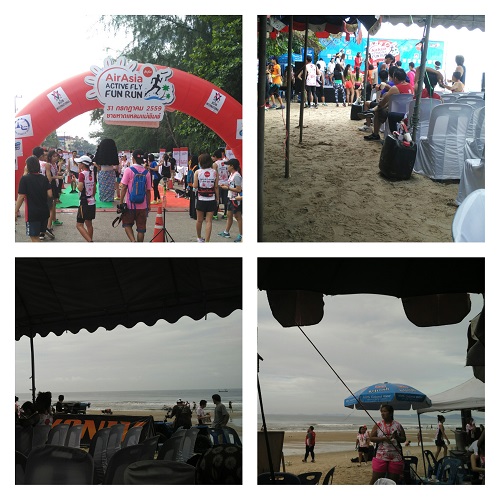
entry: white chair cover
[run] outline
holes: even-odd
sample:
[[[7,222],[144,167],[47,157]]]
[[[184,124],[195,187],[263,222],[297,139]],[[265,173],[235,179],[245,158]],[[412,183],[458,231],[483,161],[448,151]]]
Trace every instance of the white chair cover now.
[[[375,481],[374,485],[395,485],[398,484],[394,481],[390,479],[386,478],[380,478]]]
[[[47,440],[47,444],[62,446],[64,446],[66,442],[66,438],[70,425],[62,423],[52,427],[49,432]]]
[[[474,111],[468,130],[468,137],[466,138],[465,151],[465,159],[480,158],[484,155],[485,137],[485,106],[483,106]],[[472,133],[471,130],[471,125],[472,127]]]
[[[199,430],[200,429],[196,427],[192,427],[186,431],[184,440],[182,448],[182,461],[185,462],[189,460],[194,454],[195,443]]]
[[[417,132],[415,138],[415,142],[418,143],[420,137],[427,136],[430,121],[430,117],[432,109],[442,103],[438,99],[430,98],[422,98],[420,101],[419,113],[418,122]],[[410,125],[413,114],[416,100],[412,100],[409,105],[409,109],[408,114]]]
[[[452,236],[454,242],[485,242],[485,189],[477,189],[467,196],[457,210],[452,223]]]
[[[478,189],[485,189],[485,163],[484,159],[470,159],[465,161],[464,168],[461,177],[456,202],[459,206],[469,194]]]
[[[417,144],[417,153],[414,168],[415,173],[424,175],[435,180],[460,179],[462,167],[465,161],[464,152],[468,125],[474,110],[469,104],[450,103],[437,106],[432,109],[427,137],[423,135]]]

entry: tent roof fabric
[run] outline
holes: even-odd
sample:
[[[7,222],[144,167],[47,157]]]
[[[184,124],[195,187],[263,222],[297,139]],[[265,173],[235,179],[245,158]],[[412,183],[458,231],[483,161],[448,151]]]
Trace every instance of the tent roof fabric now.
[[[476,378],[472,378],[467,381],[446,391],[430,397],[432,404],[430,407],[417,409],[417,413],[454,411],[463,410],[485,410],[485,384]]]
[[[321,32],[325,31],[332,34],[336,34],[344,31],[344,24],[357,27],[358,21],[365,26],[366,30],[370,30],[373,26],[377,24],[377,17],[372,15],[299,15],[293,15],[293,31],[304,31],[306,27],[306,23],[309,22],[309,29],[313,31]],[[271,16],[275,19],[289,27],[291,16],[287,15],[285,16]]]
[[[157,258],[149,257],[133,258],[15,258],[15,337],[17,341],[24,336],[33,337],[38,334],[43,337],[52,332],[59,336],[66,331],[76,333],[82,329],[92,332],[101,327],[110,330],[121,324],[129,329],[141,321],[150,327],[160,319],[173,323],[185,316],[198,320],[210,312],[224,318],[242,306],[242,264],[240,258]]]
[[[431,28],[442,26],[446,28],[453,27],[457,29],[466,28],[469,30],[479,29],[484,32],[485,30],[485,15],[433,15],[432,17]],[[382,23],[389,23],[393,25],[402,24],[409,26],[413,24],[423,27],[425,27],[427,15],[382,15],[381,18]]]
[[[302,290],[318,292],[327,295],[352,294],[378,294],[399,297],[406,297],[450,293],[484,293],[485,286],[484,281],[485,264],[483,258],[260,258],[258,268],[258,289],[263,290]]]

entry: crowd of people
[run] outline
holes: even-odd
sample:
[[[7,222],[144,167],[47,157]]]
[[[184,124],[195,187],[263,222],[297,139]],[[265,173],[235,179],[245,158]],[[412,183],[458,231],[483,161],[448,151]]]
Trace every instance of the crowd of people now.
[[[25,203],[26,234],[33,243],[55,238],[54,228],[63,224],[57,219],[56,208],[63,190],[80,195],[75,228],[86,242],[93,242],[94,229],[93,222],[96,218],[96,197],[102,202],[117,202],[117,213],[126,234],[130,242],[143,242],[146,231],[147,218],[152,206],[162,203],[159,187],[162,182],[164,191],[175,191],[176,197],[189,199],[189,216],[196,221],[197,242],[210,242],[213,219],[217,220],[222,206],[222,218],[227,221],[224,231],[219,233],[219,237],[228,238],[235,218],[239,229],[234,242],[241,242],[243,237],[242,216],[242,179],[240,163],[236,158],[228,159],[223,148],[218,149],[212,154],[192,154],[186,167],[177,166],[176,158],[169,152],[159,158],[139,148],[134,150],[131,155],[119,154],[114,140],[106,138],[99,143],[95,155],[89,154],[78,156],[74,150],[65,162],[62,150],[48,149],[38,146],[33,149],[31,156],[27,158],[24,173],[19,182],[15,211],[17,221],[21,207]],[[202,224],[205,223],[205,230],[202,236]],[[70,184],[71,190],[66,189],[65,184]]]

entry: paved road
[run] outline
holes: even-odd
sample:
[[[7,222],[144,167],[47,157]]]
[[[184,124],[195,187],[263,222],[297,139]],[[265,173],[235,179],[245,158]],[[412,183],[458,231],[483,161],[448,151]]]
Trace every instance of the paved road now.
[[[188,211],[166,211],[165,216],[165,223],[168,233],[167,238],[169,242],[197,242],[196,234],[195,221],[190,218]],[[124,230],[120,224],[113,229],[112,224],[113,220],[118,216],[116,211],[98,211],[94,223],[94,242],[129,242]],[[51,240],[47,237],[43,243],[72,242],[85,242],[76,228],[76,209],[57,210],[57,217],[64,225],[54,227],[55,240]],[[233,243],[238,233],[236,220],[231,229],[231,238],[224,238],[216,235],[225,229],[226,222],[219,213],[219,220],[213,222],[211,242],[229,242]],[[29,242],[29,238],[25,235],[24,204],[21,208],[21,217],[18,217],[15,227],[15,242]],[[151,242],[155,233],[155,224],[157,217],[157,208],[153,208],[148,217],[145,242]],[[204,234],[204,225],[201,233]],[[156,238],[161,242],[161,238]]]

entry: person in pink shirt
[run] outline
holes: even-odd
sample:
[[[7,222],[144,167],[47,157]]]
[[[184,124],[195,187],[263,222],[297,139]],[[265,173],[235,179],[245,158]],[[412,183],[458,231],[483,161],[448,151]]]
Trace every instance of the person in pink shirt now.
[[[410,86],[411,84],[414,88],[415,78],[416,71],[415,70],[415,66],[413,62],[410,62],[409,65],[409,70],[407,74],[409,80]]]
[[[135,242],[136,240],[133,229],[134,222],[136,224],[137,238],[137,242],[143,242],[146,229],[146,223],[148,214],[150,209],[151,191],[151,177],[148,172],[143,166],[145,155],[144,150],[138,149],[132,153],[132,165],[125,169],[121,183],[120,198],[120,206],[123,212],[125,195],[127,195],[126,200],[126,209],[122,216],[122,225],[130,241]],[[130,199],[130,194],[133,190],[134,182],[134,178],[138,175],[144,175],[146,184],[145,195],[143,201],[133,203]]]

